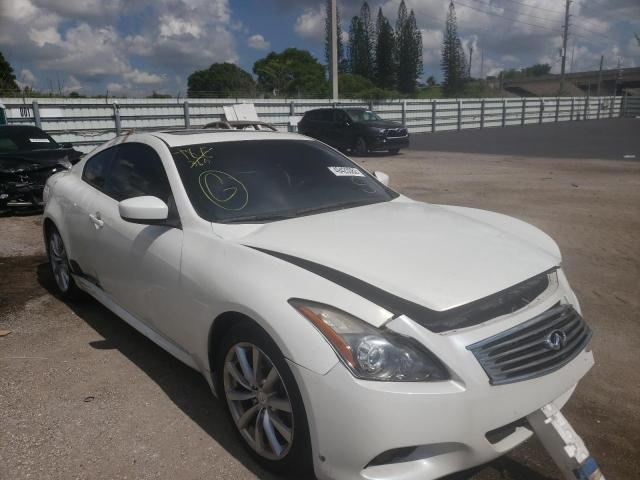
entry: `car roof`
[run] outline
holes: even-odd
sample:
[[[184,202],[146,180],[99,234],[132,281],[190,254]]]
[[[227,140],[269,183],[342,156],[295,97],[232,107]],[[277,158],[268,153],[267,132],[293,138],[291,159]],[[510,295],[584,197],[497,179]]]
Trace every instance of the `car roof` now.
[[[294,133],[250,130],[236,130],[222,129],[218,130],[210,129],[174,129],[149,132],[149,134],[162,140],[171,147],[177,146],[234,141],[271,140],[309,140],[308,138]]]

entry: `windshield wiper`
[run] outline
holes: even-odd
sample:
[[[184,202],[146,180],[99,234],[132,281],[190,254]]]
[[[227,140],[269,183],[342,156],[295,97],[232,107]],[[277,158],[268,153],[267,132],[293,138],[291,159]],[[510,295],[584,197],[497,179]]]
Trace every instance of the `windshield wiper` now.
[[[377,201],[356,201],[320,206],[311,207],[302,209],[296,211],[296,215],[300,216],[311,213],[317,213],[330,211],[335,210],[339,210],[361,206],[369,205],[374,203],[378,203],[380,201],[376,200]]]
[[[257,214],[253,215],[249,215],[236,217],[226,220],[221,220],[220,223],[256,223],[274,221],[295,218],[297,214]]]

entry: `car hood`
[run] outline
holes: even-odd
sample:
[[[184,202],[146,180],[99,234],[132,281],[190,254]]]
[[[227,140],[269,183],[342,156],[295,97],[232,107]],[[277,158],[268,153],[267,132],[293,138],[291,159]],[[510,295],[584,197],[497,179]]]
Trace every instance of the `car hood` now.
[[[510,217],[479,210],[434,205],[398,199],[393,201],[266,224],[236,240],[244,245],[312,262],[343,273],[397,296],[436,311],[447,310],[491,295],[557,266],[560,261],[558,248],[551,239],[534,227]]]
[[[381,121],[358,122],[354,122],[358,124],[357,125],[365,127],[371,127],[383,129],[390,129],[403,128],[402,125],[394,121],[380,120]]]
[[[53,149],[49,150],[41,150],[0,154],[0,171],[7,173],[12,173],[36,171],[53,167],[66,159],[70,161],[75,157],[73,149]]]

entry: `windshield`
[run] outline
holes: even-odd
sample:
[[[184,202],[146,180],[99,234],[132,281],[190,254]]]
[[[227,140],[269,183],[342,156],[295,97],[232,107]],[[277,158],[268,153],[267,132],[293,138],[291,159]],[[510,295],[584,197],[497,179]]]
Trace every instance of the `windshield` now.
[[[190,200],[199,215],[207,221],[227,223],[235,222],[240,223],[262,222],[387,201],[398,195],[383,185],[368,173],[345,157],[319,142],[299,140],[254,140],[210,143],[176,147],[170,150]]]
[[[382,120],[378,115],[371,111],[359,109],[353,110],[345,110],[351,119],[355,122],[374,122]]]
[[[43,131],[35,127],[0,127],[0,153],[13,153],[23,151],[30,151],[34,150],[58,148],[58,144],[48,135]]]

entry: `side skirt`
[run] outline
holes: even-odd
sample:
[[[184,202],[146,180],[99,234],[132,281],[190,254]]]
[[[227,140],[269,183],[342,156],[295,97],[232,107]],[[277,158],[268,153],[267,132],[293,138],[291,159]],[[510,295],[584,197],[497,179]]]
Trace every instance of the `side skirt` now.
[[[189,353],[132,315],[116,303],[100,288],[85,278],[74,273],[73,277],[77,285],[116,315],[127,323],[132,327],[182,362],[200,372],[200,370]]]

